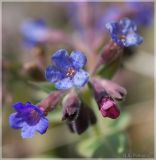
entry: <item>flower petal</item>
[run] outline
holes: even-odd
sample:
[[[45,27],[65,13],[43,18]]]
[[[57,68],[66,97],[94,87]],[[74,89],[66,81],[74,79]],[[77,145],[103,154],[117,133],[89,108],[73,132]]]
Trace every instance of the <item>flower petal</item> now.
[[[66,72],[66,70],[70,67],[72,67],[72,64],[71,59],[68,54],[68,53],[65,49],[61,49],[59,50],[52,55],[52,60],[54,63],[61,71]]]
[[[113,33],[114,34],[118,34],[118,32],[120,28],[120,27],[117,22],[109,22],[107,23],[106,23],[105,27],[107,28],[105,29],[109,29],[108,30],[112,36]]]
[[[131,20],[127,18],[125,18],[121,20],[120,19],[119,24],[120,26],[123,34],[127,34],[129,32],[133,32],[137,30],[137,25]]]
[[[61,71],[54,66],[50,65],[46,68],[45,75],[45,77],[47,80],[52,82],[53,83],[57,82],[57,81],[62,79],[63,78],[63,74],[60,72]]]
[[[132,34],[128,34],[126,37],[126,41],[124,42],[124,46],[128,47],[131,46],[135,46],[141,44],[143,42],[143,38],[137,34],[135,33],[130,33]]]
[[[22,133],[21,134],[23,138],[32,138],[34,135],[36,130],[36,126],[30,126],[26,123],[24,123],[24,125],[22,129]]]
[[[65,78],[55,83],[55,86],[57,89],[64,90],[71,88],[73,85],[72,79],[69,77],[67,78]]]
[[[79,51],[74,51],[76,52],[72,52],[70,56],[72,60],[73,66],[77,69],[83,68],[86,64],[87,60],[86,56],[84,55],[85,54]]]
[[[26,105],[21,102],[16,102],[18,103],[13,104],[13,108],[18,112],[21,112],[26,111],[24,110],[28,108],[25,106]]]
[[[23,127],[23,123],[24,123],[22,118],[16,113],[12,113],[9,118],[9,123],[11,127],[15,129],[19,129]]]
[[[43,112],[36,106],[32,104],[30,103],[32,102],[26,102],[24,105],[22,102],[18,102],[14,104],[13,103],[13,108],[18,112],[24,114],[25,113],[29,113],[29,112],[34,110],[41,114],[42,116],[43,114]]]
[[[39,122],[36,126],[36,130],[41,134],[44,134],[46,131],[48,127],[48,119],[46,118],[41,118]]]
[[[75,87],[80,88],[86,84],[88,82],[89,78],[89,74],[83,70],[81,70],[77,72],[73,78],[73,82]]]

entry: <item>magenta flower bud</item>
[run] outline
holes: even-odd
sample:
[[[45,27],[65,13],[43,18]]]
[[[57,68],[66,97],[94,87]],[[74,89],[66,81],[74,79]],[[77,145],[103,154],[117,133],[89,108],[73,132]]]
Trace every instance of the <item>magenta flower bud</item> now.
[[[62,103],[63,107],[63,113],[62,120],[67,120],[72,121],[76,119],[79,113],[80,107],[80,101],[76,94],[73,92],[69,93],[63,100],[63,105]]]
[[[110,97],[103,97],[98,103],[100,111],[103,117],[107,117],[113,119],[115,119],[119,117],[120,113],[120,111],[117,105],[114,100]]]
[[[120,116],[120,111],[117,105],[116,99],[118,101],[123,99],[126,95],[127,93],[126,89],[117,84],[112,81],[104,79],[96,78],[93,81],[93,87],[95,99],[98,105],[100,111],[103,116],[104,117],[108,117],[114,119],[115,119]]]

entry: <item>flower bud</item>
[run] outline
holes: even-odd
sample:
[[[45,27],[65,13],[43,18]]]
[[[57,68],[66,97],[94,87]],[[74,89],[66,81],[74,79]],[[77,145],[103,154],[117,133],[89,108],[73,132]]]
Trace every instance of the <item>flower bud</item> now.
[[[67,120],[72,121],[76,119],[79,113],[80,107],[80,101],[77,96],[77,95],[72,92],[70,93],[64,98],[63,103],[63,113],[62,120]]]
[[[109,80],[105,80],[98,78],[97,78],[93,80],[93,87],[94,91],[95,99],[98,105],[100,111],[103,116],[104,117],[108,117],[114,119],[115,119],[120,116],[120,111],[115,100],[122,100],[127,93],[127,92],[124,88],[113,82]]]
[[[73,121],[69,123],[68,122],[68,126],[71,131],[71,132],[79,134],[81,134],[86,131],[89,126],[90,125],[91,125],[95,124],[97,120],[95,115],[92,109],[86,106],[82,103],[80,109],[80,111],[78,115],[77,119],[76,119]]]
[[[105,94],[110,96],[119,101],[119,100],[123,100],[127,94],[127,93],[126,89],[114,82],[110,80],[103,79],[97,78],[96,77],[93,81],[93,85],[96,98],[98,95],[98,99],[101,94],[102,92],[102,95],[104,91],[105,93]]]
[[[106,97],[108,96],[104,97],[101,99],[102,100],[98,102],[99,108],[101,113],[103,117],[108,117],[113,119],[117,119],[115,118],[119,117],[120,113],[120,111],[117,106],[117,105],[114,100],[110,97]]]

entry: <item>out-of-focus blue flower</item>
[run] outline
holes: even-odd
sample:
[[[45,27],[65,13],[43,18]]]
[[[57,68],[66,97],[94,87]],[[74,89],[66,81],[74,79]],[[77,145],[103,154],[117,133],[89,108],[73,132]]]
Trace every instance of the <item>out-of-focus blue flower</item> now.
[[[106,27],[110,33],[113,41],[119,45],[119,46],[123,47],[136,46],[142,43],[143,42],[143,38],[138,34],[136,33],[137,29],[137,27],[135,23],[129,19],[127,18],[123,18],[125,19],[118,21],[120,22],[111,22],[106,24]]]
[[[45,22],[44,21],[40,19],[36,20],[32,19],[27,19],[29,20],[24,21],[21,26],[21,31],[24,41],[24,42],[28,47],[32,47],[39,43],[43,43],[45,40],[45,35],[47,34],[48,30],[48,29]]]
[[[74,2],[70,2],[67,4],[67,8],[68,14],[70,18],[71,23],[74,27],[75,28],[82,34],[83,34],[83,28],[79,18],[80,18],[79,15],[78,11],[79,13],[79,7],[80,7],[79,3]]]
[[[16,113],[12,113],[9,118],[9,122],[11,127],[15,129],[21,129],[22,133],[21,134],[23,138],[32,138],[36,131],[40,133],[40,134],[44,134],[46,131],[48,127],[48,121],[44,114],[42,110],[41,110],[36,106],[33,105],[29,102],[28,102],[24,104],[20,102],[19,102],[15,104],[14,103],[13,107],[16,111]]]
[[[138,26],[148,26],[152,24],[153,23],[154,11],[154,4],[151,2],[128,2],[126,3],[130,10],[132,10],[135,14],[135,16],[133,16],[133,19]]]
[[[69,56],[67,51],[64,49],[60,49],[52,55],[52,57],[53,65],[49,65],[46,69],[45,74],[46,79],[51,82],[54,83],[57,89],[64,90],[68,89],[74,86],[74,87],[79,88],[83,87],[88,81],[89,79],[89,74],[85,71],[82,69],[85,65],[87,61],[87,59],[85,55],[81,52],[80,51],[76,51],[72,52],[70,56]]]
[[[107,25],[105,24],[111,21],[116,21],[121,14],[122,14],[122,10],[117,6],[111,6],[106,10],[105,11],[102,17],[101,16],[97,22],[97,28],[101,30],[105,30],[105,28],[103,26]]]

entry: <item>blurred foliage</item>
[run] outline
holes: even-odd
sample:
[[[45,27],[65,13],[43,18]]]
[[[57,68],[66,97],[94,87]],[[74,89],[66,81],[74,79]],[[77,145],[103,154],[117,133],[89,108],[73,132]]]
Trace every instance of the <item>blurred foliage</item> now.
[[[34,87],[38,89],[47,93],[51,93],[51,92],[56,90],[55,85],[49,82],[37,82],[29,81],[29,85],[30,84]]]

